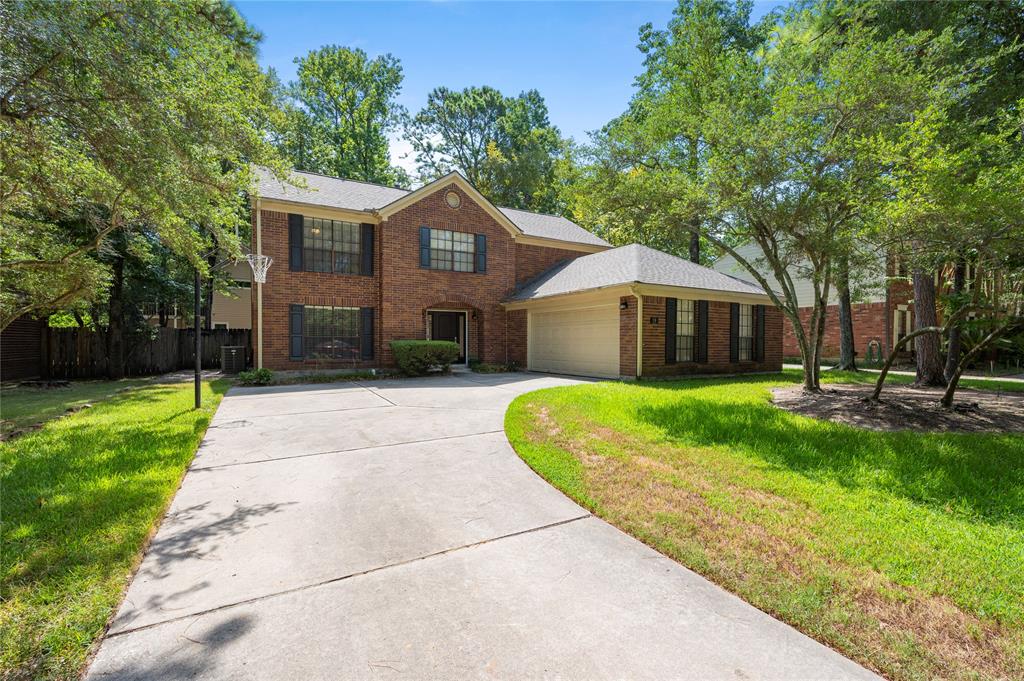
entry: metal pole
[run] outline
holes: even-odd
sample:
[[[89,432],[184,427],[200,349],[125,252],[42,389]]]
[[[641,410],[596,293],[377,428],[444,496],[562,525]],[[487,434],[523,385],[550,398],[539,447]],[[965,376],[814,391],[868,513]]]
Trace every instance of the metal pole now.
[[[201,408],[201,351],[202,347],[201,332],[201,309],[200,305],[201,293],[201,279],[199,270],[195,268],[194,285],[194,378],[195,408]]]

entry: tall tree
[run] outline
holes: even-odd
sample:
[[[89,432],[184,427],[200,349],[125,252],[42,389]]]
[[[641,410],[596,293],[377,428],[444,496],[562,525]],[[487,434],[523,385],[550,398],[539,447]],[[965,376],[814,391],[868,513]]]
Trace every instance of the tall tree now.
[[[543,211],[556,211],[558,198],[555,189],[555,164],[564,147],[558,128],[550,124],[546,105],[539,92],[532,90],[510,98],[491,87],[484,86],[455,91],[440,86],[430,93],[425,107],[406,122],[405,136],[414,149],[422,181],[429,181],[457,169],[489,200],[503,206]]]
[[[881,41],[855,16],[834,16],[830,6],[799,7],[740,33],[744,40],[736,39],[735,23],[715,0],[681,3],[672,30],[657,36],[657,49],[670,56],[679,42],[681,54],[691,54],[690,45],[709,45],[706,59],[677,68],[671,59],[648,62],[654,73],[642,79],[659,85],[641,88],[628,113],[613,124],[608,144],[621,163],[615,176],[622,179],[620,194],[626,205],[656,206],[667,215],[664,229],[697,229],[714,246],[730,254],[765,290],[793,326],[803,361],[805,389],[818,390],[827,303],[834,281],[837,258],[849,253],[865,225],[860,216],[864,206],[881,201],[880,167],[867,145],[870,140],[893,133],[895,124],[910,119],[930,91],[932,65],[912,62],[905,56],[921,45],[904,35]],[[811,283],[814,301],[809,321],[802,316],[793,280],[798,269]],[[749,260],[736,250],[742,244],[756,244],[761,256]],[[690,140],[696,140],[696,164],[690,158]],[[693,96],[695,82],[700,84],[700,96]]]
[[[647,174],[635,172],[638,167],[658,172],[674,167],[696,178],[704,171],[706,142],[696,121],[728,50],[746,51],[763,42],[765,26],[750,26],[751,2],[742,1],[735,4],[719,0],[682,0],[666,30],[655,30],[649,23],[640,29],[640,47],[645,56],[645,69],[637,78],[637,90],[626,113],[592,135],[593,145],[581,152],[586,167],[576,171],[575,181],[565,187],[566,202],[578,218],[589,224],[601,224],[608,238],[614,242],[640,241],[700,262],[702,215],[697,211],[684,222],[663,209],[671,200],[670,196],[655,197],[635,186],[647,185]],[[670,121],[662,115],[661,107],[676,106],[676,117]]]
[[[323,173],[345,178],[391,185],[406,182],[403,170],[391,166],[387,133],[398,125],[403,112],[396,99],[401,89],[403,74],[399,60],[389,53],[370,59],[364,50],[328,45],[297,58],[297,78],[290,86],[283,104],[285,113],[284,124],[280,136],[281,148],[297,169]]]
[[[915,319],[918,328],[937,325],[934,273],[948,262],[960,263],[977,243],[976,235],[990,233],[992,224],[971,224],[970,208],[975,197],[990,194],[983,187],[978,194],[970,189],[982,176],[990,180],[1014,160],[979,151],[988,146],[984,136],[997,134],[1007,115],[1019,110],[1018,100],[1024,90],[1024,53],[1021,42],[1024,31],[1024,4],[1018,0],[1003,2],[921,3],[894,3],[877,0],[869,4],[866,14],[882,35],[913,33],[931,40],[949,40],[944,56],[957,75],[954,82],[960,94],[941,116],[932,116],[925,122],[930,127],[941,126],[933,139],[922,126],[914,139],[931,148],[937,156],[912,159],[910,154],[903,156],[902,161],[916,161],[917,187],[911,190],[905,176],[899,180],[902,193],[924,203],[901,214],[904,219],[915,212],[922,221],[898,221],[897,229],[912,232],[917,237],[907,259],[917,262],[913,270]],[[949,351],[945,371],[939,371],[943,361],[937,334],[925,334],[914,339],[918,383],[943,386],[955,371],[960,351],[958,327],[950,330]],[[933,246],[950,241],[948,235],[933,235],[937,224],[963,236],[963,243],[939,252]],[[934,208],[955,193],[961,203],[947,206],[942,217],[924,207]],[[1021,131],[1003,138],[1010,150],[1021,148]],[[942,187],[927,180],[921,173],[937,172],[948,185]],[[950,225],[949,215],[968,221]],[[976,217],[989,212],[983,208],[973,213]],[[925,186],[937,191],[925,196]]]
[[[118,2],[114,0],[54,2],[27,0],[3,3],[0,81],[0,219],[5,231],[0,250],[0,329],[23,314],[41,314],[98,296],[111,275],[110,266],[90,256],[114,232],[145,221],[169,248],[195,261],[201,242],[192,226],[201,223],[237,254],[236,228],[244,224],[244,206],[239,195],[251,186],[250,162],[277,165],[265,134],[272,114],[269,83],[255,61],[258,36],[228,2],[201,0]]]

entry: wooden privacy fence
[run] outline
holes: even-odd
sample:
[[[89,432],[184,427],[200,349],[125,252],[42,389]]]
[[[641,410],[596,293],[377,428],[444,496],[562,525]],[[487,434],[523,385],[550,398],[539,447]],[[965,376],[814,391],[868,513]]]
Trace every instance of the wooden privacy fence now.
[[[42,341],[43,349],[42,367],[44,377],[69,379],[100,378],[107,375],[108,365],[106,338],[104,334],[82,329],[60,329],[48,328]],[[153,339],[130,337],[125,339],[125,376],[151,375],[192,368],[194,364],[194,333],[192,329],[155,328]],[[220,346],[245,346],[247,357],[251,357],[250,329],[218,329],[210,331],[202,331],[202,365],[204,369],[220,368]]]

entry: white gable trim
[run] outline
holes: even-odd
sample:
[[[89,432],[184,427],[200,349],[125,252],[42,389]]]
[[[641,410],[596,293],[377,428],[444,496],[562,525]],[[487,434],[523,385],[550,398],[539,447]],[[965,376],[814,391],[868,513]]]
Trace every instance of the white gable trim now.
[[[454,185],[461,189],[478,204],[514,237],[523,235],[522,230],[518,227],[477,190],[459,173],[454,171],[410,193],[375,211],[380,220],[386,220],[391,216],[439,190],[448,188]]]

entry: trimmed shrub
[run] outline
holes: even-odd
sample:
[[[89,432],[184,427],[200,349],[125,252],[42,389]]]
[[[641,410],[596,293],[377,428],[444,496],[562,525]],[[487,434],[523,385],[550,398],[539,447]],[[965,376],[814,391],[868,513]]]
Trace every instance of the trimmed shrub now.
[[[268,385],[274,380],[273,371],[262,367],[261,369],[242,371],[237,376],[238,381],[244,385]]]
[[[396,363],[402,372],[411,376],[421,376],[433,371],[449,372],[451,363],[458,359],[460,352],[460,347],[455,342],[447,341],[408,340],[396,340],[389,343],[394,355]]]

